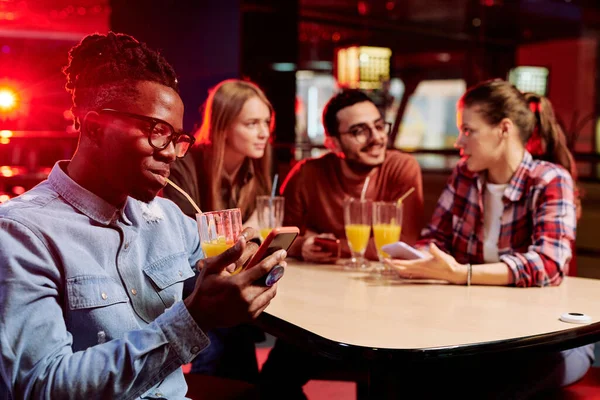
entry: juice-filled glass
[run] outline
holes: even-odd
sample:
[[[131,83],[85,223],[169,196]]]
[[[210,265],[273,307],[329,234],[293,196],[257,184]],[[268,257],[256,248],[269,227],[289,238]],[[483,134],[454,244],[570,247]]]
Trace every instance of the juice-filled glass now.
[[[373,202],[373,229],[374,239],[380,261],[389,256],[380,249],[387,244],[395,243],[400,240],[402,224],[402,203],[392,202]],[[376,271],[385,274],[389,272],[393,274],[393,271],[387,269],[383,263],[376,268]]]
[[[346,238],[353,257],[345,266],[350,269],[363,269],[368,267],[368,262],[363,258],[370,238],[371,228],[371,202],[367,200],[363,200],[354,198],[349,198],[344,201],[344,218]]]
[[[258,226],[262,240],[264,241],[273,228],[281,227],[283,223],[285,198],[281,196],[258,196],[257,199],[256,209],[258,222]]]
[[[201,244],[205,257],[213,257],[219,255],[234,245],[242,231],[242,225],[241,212],[239,208],[195,214],[198,226]],[[234,273],[240,272],[236,270]]]

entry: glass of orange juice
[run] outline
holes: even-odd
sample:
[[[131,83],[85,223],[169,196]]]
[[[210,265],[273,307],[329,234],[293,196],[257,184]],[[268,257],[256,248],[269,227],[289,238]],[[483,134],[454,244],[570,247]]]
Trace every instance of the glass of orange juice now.
[[[361,269],[368,268],[368,262],[363,258],[370,238],[371,230],[371,202],[367,200],[363,200],[354,198],[349,198],[344,201],[344,218],[346,238],[352,254],[351,260],[344,266],[350,269]]]
[[[262,240],[266,238],[273,228],[281,227],[283,222],[284,214],[284,197],[280,196],[257,196],[257,202],[256,209],[259,229]]]
[[[373,229],[374,239],[377,250],[378,256],[382,264],[375,269],[379,273],[385,274],[389,273],[393,275],[394,271],[388,270],[383,263],[383,259],[390,256],[381,250],[382,247],[388,244],[394,243],[400,240],[402,221],[402,203],[392,202],[374,202],[372,206],[373,218]]]
[[[202,248],[206,257],[213,257],[219,255],[234,245],[238,237],[242,231],[242,223],[241,212],[239,208],[196,214],[201,243]],[[234,273],[240,272],[236,270]]]

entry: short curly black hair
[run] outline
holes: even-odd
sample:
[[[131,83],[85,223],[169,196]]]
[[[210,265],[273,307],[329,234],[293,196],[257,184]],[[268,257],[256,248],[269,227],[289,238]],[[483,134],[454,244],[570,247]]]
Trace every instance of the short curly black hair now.
[[[72,96],[72,111],[74,118],[74,125],[77,130],[80,126],[79,117],[91,110],[100,108],[111,102],[134,97],[137,93],[134,83],[142,81],[156,82],[171,88],[179,92],[177,76],[173,68],[159,52],[151,49],[145,44],[126,34],[109,32],[105,35],[96,33],[87,36],[69,51],[69,64],[62,69],[67,78],[66,89]]]
[[[355,89],[346,89],[332,97],[325,106],[324,109],[322,119],[325,131],[328,136],[335,137],[339,136],[339,129],[337,117],[337,113],[341,110],[352,105],[366,101],[374,104],[372,100],[362,91]]]

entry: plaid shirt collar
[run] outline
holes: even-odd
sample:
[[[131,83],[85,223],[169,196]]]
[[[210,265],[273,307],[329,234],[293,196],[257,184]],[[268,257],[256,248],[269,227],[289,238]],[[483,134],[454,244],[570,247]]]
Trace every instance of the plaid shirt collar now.
[[[535,166],[533,156],[525,149],[523,158],[512,177],[507,188],[504,192],[504,197],[513,202],[519,201],[525,194],[525,183]],[[477,187],[481,198],[485,186],[487,174],[486,173],[472,172],[465,168],[466,175],[470,175],[474,179],[476,179]]]

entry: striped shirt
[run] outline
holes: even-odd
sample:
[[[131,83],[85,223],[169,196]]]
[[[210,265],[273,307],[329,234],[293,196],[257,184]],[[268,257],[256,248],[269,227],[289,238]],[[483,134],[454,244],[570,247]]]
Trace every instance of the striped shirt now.
[[[504,209],[502,214],[498,248],[500,261],[505,263],[513,273],[515,285],[521,287],[559,285],[568,270],[568,264],[572,255],[571,247],[575,240],[576,222],[574,199],[574,184],[568,171],[552,163],[532,159],[526,151],[524,157],[503,194]],[[465,160],[461,160],[454,170],[439,200],[430,223],[422,232],[418,246],[425,246],[432,241],[441,249],[453,255],[459,263],[483,264],[484,222],[483,200],[486,174],[472,172],[467,169]]]

